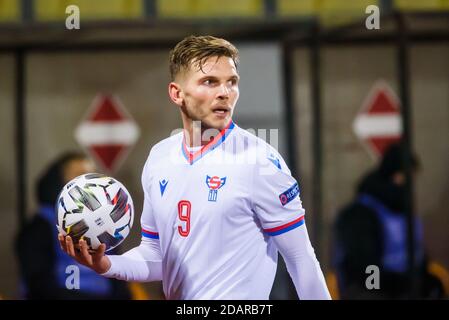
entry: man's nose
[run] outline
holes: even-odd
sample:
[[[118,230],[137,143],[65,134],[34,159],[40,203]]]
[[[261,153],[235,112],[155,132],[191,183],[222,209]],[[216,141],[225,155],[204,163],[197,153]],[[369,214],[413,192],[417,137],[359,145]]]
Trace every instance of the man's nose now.
[[[229,89],[225,84],[221,84],[223,85],[220,85],[218,95],[217,93],[217,98],[220,99],[228,99],[229,97]]]

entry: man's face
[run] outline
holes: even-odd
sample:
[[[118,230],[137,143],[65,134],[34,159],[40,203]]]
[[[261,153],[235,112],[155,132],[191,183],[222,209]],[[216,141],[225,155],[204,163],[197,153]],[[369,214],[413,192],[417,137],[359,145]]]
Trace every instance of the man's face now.
[[[92,161],[91,161],[87,159],[74,159],[70,161],[64,166],[63,172],[64,182],[65,183],[66,183],[78,176],[83,174],[95,172],[95,166]]]
[[[228,57],[210,57],[205,61],[201,70],[195,63],[186,71],[179,75],[179,84],[182,94],[182,111],[187,118],[194,121],[201,121],[201,125],[205,129],[211,128],[221,130],[228,124],[231,119],[235,105],[239,96],[239,90],[238,86],[239,78],[234,61]]]

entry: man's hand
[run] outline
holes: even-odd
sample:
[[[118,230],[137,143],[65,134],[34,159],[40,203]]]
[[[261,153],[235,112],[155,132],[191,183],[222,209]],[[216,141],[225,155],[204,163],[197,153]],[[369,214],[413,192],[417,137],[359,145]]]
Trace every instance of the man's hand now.
[[[58,239],[62,250],[81,264],[86,266],[92,269],[96,272],[100,274],[104,273],[110,269],[111,263],[109,259],[105,254],[106,244],[101,244],[99,248],[95,251],[92,250],[89,252],[88,246],[86,241],[81,239],[78,243],[79,248],[75,248],[73,241],[70,236],[63,236],[62,234],[58,234]]]

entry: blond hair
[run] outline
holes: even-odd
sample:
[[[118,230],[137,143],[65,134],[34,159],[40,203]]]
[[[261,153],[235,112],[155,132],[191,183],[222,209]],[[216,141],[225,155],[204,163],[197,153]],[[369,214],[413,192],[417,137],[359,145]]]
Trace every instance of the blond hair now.
[[[211,57],[220,57],[224,56],[232,59],[237,68],[239,60],[238,51],[236,47],[225,39],[218,38],[211,36],[188,36],[178,43],[170,53],[170,74],[172,82],[178,74],[182,71],[188,70],[191,66],[196,65],[201,71],[205,61]]]

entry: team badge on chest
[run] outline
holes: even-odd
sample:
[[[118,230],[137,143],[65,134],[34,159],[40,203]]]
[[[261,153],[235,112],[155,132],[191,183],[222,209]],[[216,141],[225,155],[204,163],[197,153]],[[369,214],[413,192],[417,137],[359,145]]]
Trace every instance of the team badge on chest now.
[[[221,188],[225,185],[226,181],[226,177],[221,178],[217,176],[215,176],[211,177],[207,175],[206,178],[206,183],[209,189],[208,201],[215,202],[217,201],[218,191]]]

